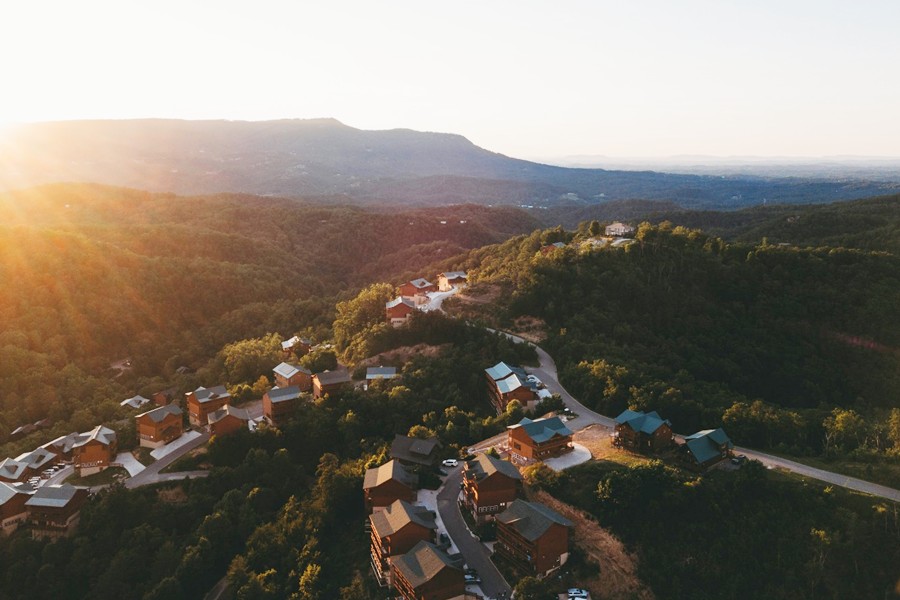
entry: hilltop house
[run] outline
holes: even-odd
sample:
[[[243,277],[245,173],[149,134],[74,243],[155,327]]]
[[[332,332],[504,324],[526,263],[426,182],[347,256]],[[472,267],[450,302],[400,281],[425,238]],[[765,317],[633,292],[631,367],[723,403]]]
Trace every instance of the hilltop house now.
[[[655,411],[648,413],[637,411],[625,410],[615,419],[616,423],[613,442],[616,446],[633,451],[647,454],[656,453],[671,447],[674,443],[674,434],[671,428],[671,423],[667,420],[663,420]]]
[[[97,473],[107,468],[117,454],[117,434],[112,430],[102,426],[97,426],[93,430],[78,435],[77,441],[73,444],[73,462],[77,476],[82,477]]]
[[[464,271],[452,271],[439,274],[438,279],[438,289],[441,291],[451,291],[453,288],[465,286],[467,282],[467,273]]]
[[[31,528],[32,539],[49,539],[53,540],[71,535],[78,524],[81,508],[87,499],[88,493],[86,489],[74,487],[70,485],[52,486],[45,485],[38,488],[34,493],[25,503],[28,521]]]
[[[466,597],[465,580],[461,562],[451,560],[446,553],[429,541],[421,541],[415,547],[405,554],[395,557],[391,562],[392,583],[397,594],[405,600],[461,600]]]
[[[197,427],[205,427],[208,423],[208,415],[212,412],[219,409],[230,401],[231,396],[223,384],[211,388],[199,387],[195,390],[186,394],[190,425]]]
[[[438,291],[437,286],[423,278],[413,280],[409,281],[399,286],[398,290],[401,297],[408,298],[413,298],[416,305],[424,303],[428,301],[427,293]]]
[[[368,512],[386,507],[398,500],[404,500],[411,503],[415,501],[418,482],[418,476],[409,472],[396,460],[392,460],[378,467],[369,469],[365,472],[363,487],[365,502]]]
[[[521,485],[522,477],[517,468],[510,462],[482,453],[464,464],[462,485],[465,506],[470,510],[478,523],[491,519],[497,513],[502,511],[517,498]]]
[[[23,481],[32,475],[28,468],[28,464],[9,458],[0,461],[0,482],[6,482],[13,483]]]
[[[8,535],[17,529],[19,525],[25,521],[27,513],[25,503],[32,495],[27,493],[12,485],[5,483],[0,483],[0,534]]]
[[[74,451],[74,446],[78,439],[79,434],[74,432],[63,436],[61,436],[42,445],[40,447],[54,453],[59,461],[64,462],[71,462]]]
[[[434,542],[436,538],[436,515],[424,507],[414,506],[402,500],[397,500],[383,510],[373,513],[369,518],[371,534],[371,562],[376,578],[381,586],[390,585],[390,558],[409,552],[420,541]]]
[[[312,341],[295,335],[287,340],[283,341],[281,344],[282,349],[286,357],[290,357],[292,355],[296,355],[297,357],[301,357],[309,353],[312,346]]]
[[[158,448],[180,437],[183,433],[183,410],[176,404],[169,404],[140,414],[135,417],[141,447]]]
[[[538,399],[536,386],[529,381],[527,374],[521,367],[510,365],[504,362],[500,362],[492,367],[485,369],[490,399],[498,414],[505,412],[507,406],[511,400],[515,399],[519,401],[525,409],[532,410],[536,406]]]
[[[244,429],[248,429],[248,424],[251,419],[248,410],[237,408],[226,405],[221,408],[209,414],[208,419],[211,434],[217,436],[223,436]]]
[[[613,237],[624,237],[633,235],[635,231],[635,227],[619,222],[615,222],[605,227],[605,235]]]
[[[307,369],[297,364],[282,362],[273,369],[273,371],[276,387],[285,388],[292,386],[298,387],[300,391],[307,392],[312,389],[312,373]]]
[[[386,303],[386,321],[395,327],[398,327],[406,322],[411,314],[416,310],[416,306],[413,302],[402,297],[399,297]]]
[[[277,427],[283,425],[291,418],[295,411],[301,397],[301,390],[296,386],[282,387],[274,387],[263,395],[263,414],[265,419],[268,423]]]
[[[56,461],[56,454],[50,450],[40,447],[30,452],[24,453],[16,457],[14,460],[26,466],[26,472],[28,476],[37,475],[50,466]]]
[[[688,467],[697,470],[705,470],[731,456],[734,445],[722,428],[713,429],[703,430],[684,438],[684,443],[680,447],[682,458]]]
[[[508,436],[507,443],[512,458],[524,462],[543,460],[557,456],[572,450],[572,439],[573,433],[562,421],[558,416],[533,420],[524,417],[518,424],[507,427]]]
[[[314,397],[319,398],[339,391],[346,386],[352,384],[352,380],[349,373],[346,369],[340,369],[332,371],[328,370],[321,373],[314,374],[312,379],[313,393]]]
[[[563,565],[567,561],[569,554],[569,529],[573,526],[572,522],[543,504],[516,499],[507,509],[496,517],[497,529],[497,540],[495,551],[526,571],[534,573],[539,577],[543,577]]]
[[[400,460],[405,466],[413,465],[432,466],[436,465],[439,459],[439,453],[441,445],[437,438],[420,439],[397,434],[390,448],[390,454],[391,458]]]

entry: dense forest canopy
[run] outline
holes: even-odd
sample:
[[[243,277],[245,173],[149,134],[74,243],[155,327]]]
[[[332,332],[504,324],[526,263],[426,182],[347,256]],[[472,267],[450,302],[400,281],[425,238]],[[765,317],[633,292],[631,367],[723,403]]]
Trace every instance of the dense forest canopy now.
[[[289,337],[301,329],[321,342],[329,336],[335,300],[351,294],[375,278],[398,283],[412,276],[434,277],[441,263],[463,251],[533,229],[534,221],[516,209],[466,206],[381,213],[347,206],[323,206],[299,201],[234,195],[190,198],[89,185],[57,185],[8,194],[0,198],[0,348],[0,444],[14,427],[48,417],[55,421],[67,421],[80,410],[79,426],[111,418],[123,398],[168,387],[179,367],[202,368],[225,344],[274,332]],[[130,357],[133,368],[118,377],[106,371],[112,361]],[[183,385],[220,382],[180,380]]]

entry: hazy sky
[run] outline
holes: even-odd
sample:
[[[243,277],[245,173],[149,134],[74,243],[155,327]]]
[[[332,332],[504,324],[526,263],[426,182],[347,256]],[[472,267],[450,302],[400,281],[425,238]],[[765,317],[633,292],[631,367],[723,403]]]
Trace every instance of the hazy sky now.
[[[46,0],[1,3],[0,17],[0,121],[151,117],[249,119],[334,117],[351,126],[367,129],[405,128],[458,133],[491,150],[519,157],[546,157],[582,154],[617,156],[714,155],[900,155],[900,0],[830,0],[464,1],[222,1]]]

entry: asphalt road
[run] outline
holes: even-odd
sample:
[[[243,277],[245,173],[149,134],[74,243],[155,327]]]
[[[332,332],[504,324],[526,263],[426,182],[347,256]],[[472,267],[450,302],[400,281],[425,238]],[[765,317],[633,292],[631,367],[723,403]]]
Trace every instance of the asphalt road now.
[[[485,595],[489,598],[496,598],[500,592],[505,592],[508,596],[511,591],[510,587],[496,568],[490,558],[490,553],[486,547],[471,534],[460,512],[457,501],[462,477],[462,467],[457,467],[450,472],[437,496],[437,507],[447,533],[462,554],[469,568],[476,569],[482,581],[480,586]]]
[[[200,436],[192,441],[153,463],[133,477],[125,480],[125,487],[129,489],[162,482],[182,479],[204,477],[208,475],[208,471],[195,471],[163,474],[159,472],[170,465],[190,451],[208,442],[210,437],[208,433],[203,432]]]
[[[840,474],[812,467],[790,460],[746,448],[736,447],[735,452],[759,461],[767,467],[783,469],[805,477],[816,479],[830,484],[894,501],[900,503],[900,490]],[[568,422],[567,426],[575,432],[589,425],[596,424],[612,429],[615,425],[614,419],[599,414],[589,409],[572,397],[559,383],[557,369],[554,361],[543,349],[531,343],[536,349],[539,359],[539,367],[526,370],[539,377],[550,392],[559,394],[565,403],[578,417]],[[503,332],[508,337],[518,343],[530,343],[520,337]]]

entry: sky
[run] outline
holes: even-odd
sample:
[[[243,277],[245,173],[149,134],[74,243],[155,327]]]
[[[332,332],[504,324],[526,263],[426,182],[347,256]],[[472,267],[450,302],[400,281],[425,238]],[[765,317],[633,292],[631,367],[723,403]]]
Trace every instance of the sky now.
[[[4,2],[0,13],[0,123],[99,118],[267,119],[332,117],[361,130],[402,128],[457,133],[488,149],[521,158],[597,155],[613,157],[712,156],[900,156],[900,0],[697,0],[475,1],[429,2],[425,0],[344,1],[113,0],[45,0],[41,2]]]

